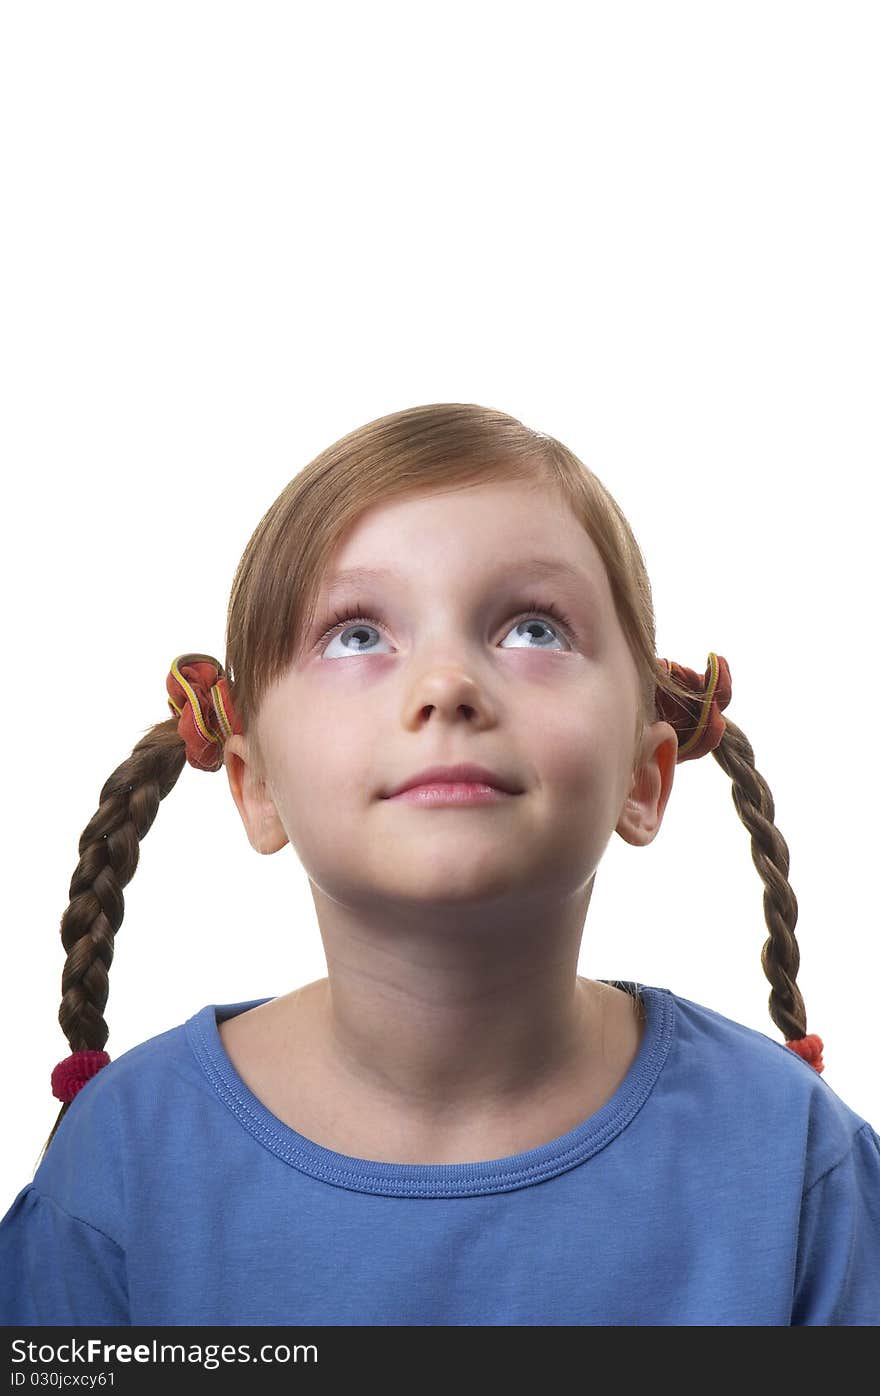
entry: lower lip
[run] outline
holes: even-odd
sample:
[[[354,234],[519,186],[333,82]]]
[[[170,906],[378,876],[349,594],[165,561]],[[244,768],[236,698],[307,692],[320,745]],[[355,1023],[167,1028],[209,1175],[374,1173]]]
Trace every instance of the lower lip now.
[[[467,805],[495,803],[512,798],[512,794],[481,783],[455,782],[446,782],[415,786],[388,798],[398,801],[428,806],[441,805]]]

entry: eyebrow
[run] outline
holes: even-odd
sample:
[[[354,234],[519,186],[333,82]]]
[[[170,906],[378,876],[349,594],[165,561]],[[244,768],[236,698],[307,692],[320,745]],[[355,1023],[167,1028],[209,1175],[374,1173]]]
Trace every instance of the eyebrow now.
[[[592,591],[595,586],[593,579],[576,566],[561,559],[533,558],[505,567],[505,580],[509,573],[516,579],[527,576],[551,579],[560,578]],[[329,578],[326,584],[326,594],[330,596],[350,585],[355,586],[384,581],[395,581],[400,582],[404,580],[392,569],[384,567],[353,567],[338,571]]]

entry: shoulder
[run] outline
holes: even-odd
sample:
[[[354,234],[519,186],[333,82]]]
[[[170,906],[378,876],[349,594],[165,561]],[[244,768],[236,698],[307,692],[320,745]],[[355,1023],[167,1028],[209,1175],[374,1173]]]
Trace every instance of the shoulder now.
[[[200,1075],[188,1047],[184,1022],[136,1045],[115,1058],[89,1079],[73,1098],[30,1184],[37,1195],[49,1199],[71,1216],[113,1237],[120,1234],[126,1189],[135,1167],[155,1150],[170,1121],[185,1119],[190,1111],[177,1109],[198,1088]]]
[[[767,1141],[768,1151],[780,1146],[780,1163],[787,1148],[790,1166],[802,1169],[802,1186],[807,1189],[849,1154],[868,1122],[851,1108],[816,1070],[781,1041],[683,996],[672,994],[675,1021],[669,1066],[675,1079],[686,1078],[710,1114],[709,1121],[725,1128],[733,1144],[738,1135]]]
[[[77,1129],[82,1132],[99,1125],[110,1127],[116,1121],[124,1119],[127,1107],[136,1106],[140,1119],[145,1108],[149,1113],[152,1101],[160,1107],[162,1092],[155,1089],[186,1070],[189,1053],[187,1038],[187,1023],[181,1023],[133,1046],[112,1060],[86,1082],[74,1098],[55,1138],[60,1139],[63,1131]]]

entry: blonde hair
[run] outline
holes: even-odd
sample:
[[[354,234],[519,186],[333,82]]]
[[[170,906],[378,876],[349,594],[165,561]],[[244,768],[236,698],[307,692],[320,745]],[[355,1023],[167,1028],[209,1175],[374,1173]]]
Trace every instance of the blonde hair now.
[[[232,699],[258,764],[262,763],[254,721],[265,693],[289,668],[312,621],[322,578],[339,540],[367,508],[428,489],[457,489],[488,482],[517,480],[558,488],[599,551],[609,579],[615,610],[636,666],[640,696],[634,740],[634,774],[643,731],[658,720],[656,697],[658,687],[691,708],[694,698],[657,660],[652,593],[641,551],[620,507],[601,481],[561,442],[499,411],[473,404],[443,403],[415,407],[368,422],[328,447],[295,475],[256,526],[234,574],[227,614],[225,671]],[[137,870],[140,843],[185,764],[184,745],[173,716],[152,726],[101,788],[99,809],[84,830],[60,934],[66,953],[59,1021],[72,1051],[104,1048],[109,1033],[104,1017],[115,936],[123,919],[123,889]],[[788,881],[789,849],[774,823],[774,801],[744,733],[725,716],[726,732],[712,755],[731,779],[735,809],[752,836],[751,855],[765,885],[764,912],[770,934],[762,949],[762,966],[771,986],[769,1014],[787,1040],[806,1035],[806,1014],[798,986],[797,901]],[[69,1105],[64,1103],[44,1148],[48,1147]]]

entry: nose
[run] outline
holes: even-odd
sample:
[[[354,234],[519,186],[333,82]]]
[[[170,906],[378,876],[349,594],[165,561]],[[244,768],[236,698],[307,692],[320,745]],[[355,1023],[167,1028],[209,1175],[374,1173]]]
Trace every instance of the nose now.
[[[493,705],[486,689],[461,667],[446,664],[427,667],[413,682],[407,700],[407,725],[413,727],[422,723],[433,713],[451,722],[464,718],[483,727],[495,721]]]

